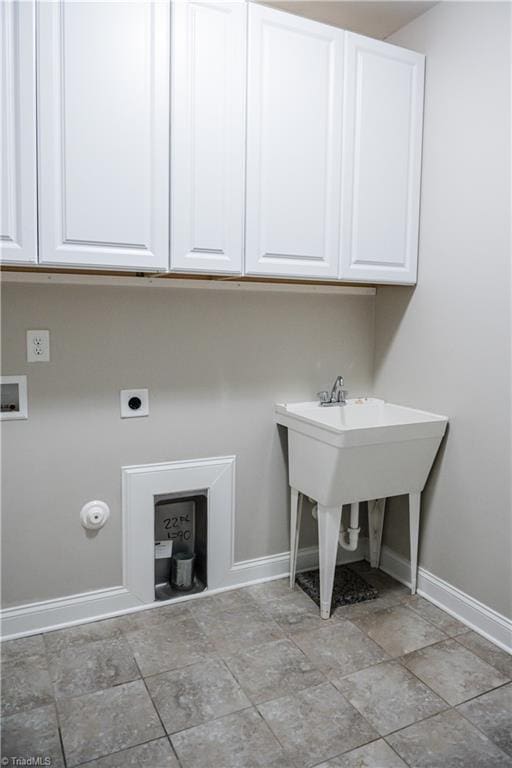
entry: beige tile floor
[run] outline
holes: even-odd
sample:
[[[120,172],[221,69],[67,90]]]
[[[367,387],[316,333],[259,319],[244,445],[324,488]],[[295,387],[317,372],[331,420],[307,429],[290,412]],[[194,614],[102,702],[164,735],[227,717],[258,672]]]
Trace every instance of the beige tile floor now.
[[[320,620],[317,607],[300,589],[290,592],[285,579],[176,605],[3,643],[2,647],[2,765],[20,764],[19,758],[51,758],[51,767],[130,768],[402,768],[512,768],[512,657],[421,598],[412,596],[398,583],[363,563],[356,565],[380,591],[378,600],[338,609],[328,622]]]

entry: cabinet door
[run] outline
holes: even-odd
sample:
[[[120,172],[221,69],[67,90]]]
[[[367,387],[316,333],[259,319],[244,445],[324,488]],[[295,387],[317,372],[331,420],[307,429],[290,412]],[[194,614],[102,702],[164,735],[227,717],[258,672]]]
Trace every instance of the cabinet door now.
[[[0,260],[5,263],[32,263],[37,261],[36,190],[36,101],[35,78],[35,2],[9,2],[3,1],[0,5],[0,184]]]
[[[168,269],[169,152],[169,3],[161,0],[130,2],[107,0],[100,2],[61,0],[57,2],[42,2],[39,7],[39,164],[40,198],[39,221],[41,262],[64,265],[151,270]]]
[[[416,282],[420,186],[424,72],[424,56],[395,46],[347,32],[346,52],[342,204],[341,278],[351,280],[410,284]]]
[[[343,71],[343,31],[320,23],[251,3],[249,9],[248,117],[246,272],[253,274],[303,277],[336,278],[338,273]]]
[[[240,272],[242,263],[244,210],[246,41],[246,25],[247,9],[245,2],[200,2],[182,0],[173,5],[171,138],[172,142],[171,180],[171,268],[175,270],[209,272]]]

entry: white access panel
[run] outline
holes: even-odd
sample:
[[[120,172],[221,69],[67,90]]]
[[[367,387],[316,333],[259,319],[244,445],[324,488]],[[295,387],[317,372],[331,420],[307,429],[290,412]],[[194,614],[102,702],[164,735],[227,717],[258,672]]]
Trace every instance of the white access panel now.
[[[393,45],[347,32],[346,49],[341,244],[340,278],[348,280],[412,284],[416,283],[418,240],[424,79],[424,56]]]
[[[249,3],[247,192],[246,237],[246,273],[302,277],[336,278],[338,274],[343,76],[343,54],[344,32],[336,28],[256,4]]]
[[[0,262],[25,264],[37,262],[37,202],[36,179],[36,84],[35,61],[35,3],[29,0],[22,2],[4,1],[0,5]]]
[[[97,2],[61,0],[39,3],[39,84],[38,107],[40,204],[39,209],[39,234],[40,262],[50,264],[146,270],[164,270],[168,268],[169,154],[169,61],[170,5],[166,0],[127,2],[112,0]]]
[[[209,273],[240,273],[242,268],[245,178],[245,115],[247,4],[243,0],[219,2],[198,2],[190,0],[181,0],[173,4],[172,42],[171,183],[171,269]]]

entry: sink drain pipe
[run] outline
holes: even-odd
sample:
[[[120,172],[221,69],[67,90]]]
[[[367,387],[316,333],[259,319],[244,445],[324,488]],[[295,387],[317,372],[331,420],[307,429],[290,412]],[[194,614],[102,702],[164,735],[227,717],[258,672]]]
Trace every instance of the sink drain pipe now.
[[[350,525],[348,529],[341,527],[338,540],[341,547],[348,551],[354,551],[357,549],[360,530],[359,523],[359,502],[351,503],[350,516]],[[318,517],[318,505],[312,498],[308,499],[315,504],[312,510],[312,515],[316,520]]]
[[[357,549],[360,530],[359,523],[359,502],[351,503],[350,516],[350,526],[347,530],[342,526],[340,530],[339,539],[339,543],[342,548],[349,551],[354,551]]]

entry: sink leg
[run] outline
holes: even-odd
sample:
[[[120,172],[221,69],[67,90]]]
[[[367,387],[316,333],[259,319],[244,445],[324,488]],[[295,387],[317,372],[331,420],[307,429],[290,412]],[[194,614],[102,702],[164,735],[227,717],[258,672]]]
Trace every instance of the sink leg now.
[[[341,517],[342,507],[326,507],[318,504],[319,559],[320,563],[320,600],[321,618],[327,620],[330,616],[332,595]]]
[[[290,521],[290,588],[294,589],[296,571],[298,548],[301,522],[303,499],[303,494],[297,491],[295,488],[291,487],[290,492],[290,506],[291,510]]]
[[[368,501],[369,544],[370,548],[370,563],[372,568],[378,568],[380,561],[381,546],[385,507],[386,498]]]
[[[410,566],[411,594],[416,594],[417,576],[417,563],[418,551],[419,529],[420,511],[421,493],[411,493],[409,496],[409,517],[410,539]]]

